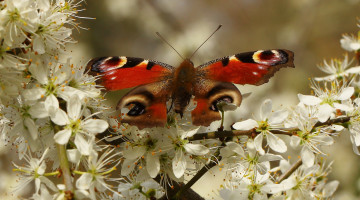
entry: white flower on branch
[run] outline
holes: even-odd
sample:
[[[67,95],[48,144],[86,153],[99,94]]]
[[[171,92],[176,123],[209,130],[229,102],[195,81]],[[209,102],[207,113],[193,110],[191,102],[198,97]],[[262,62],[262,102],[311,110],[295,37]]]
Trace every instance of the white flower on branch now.
[[[37,12],[35,7],[31,6],[32,2],[31,0],[15,0],[17,1],[9,0],[5,0],[4,4],[7,6],[0,12],[0,20],[1,24],[4,28],[3,32],[4,42],[7,47],[17,47],[21,46],[21,44],[27,37],[26,33],[32,33],[35,31],[33,23],[37,16]]]
[[[159,159],[161,154],[165,152],[162,148],[163,144],[164,144],[163,140],[168,140],[168,138],[161,129],[153,128],[155,129],[144,130],[144,133],[135,132],[138,134],[127,134],[128,141],[123,144],[123,151],[124,161],[122,167],[121,174],[124,176],[128,175],[129,173],[133,171],[135,167],[135,163],[138,163],[141,167],[145,167],[150,177],[155,178],[158,174],[160,170],[160,161]],[[141,166],[141,159],[145,160],[144,166]]]
[[[290,145],[295,148],[299,146],[303,146],[302,147],[300,155],[303,162],[305,166],[310,167],[314,164],[315,160],[315,154],[325,154],[320,150],[320,146],[325,145],[330,145],[334,143],[333,138],[329,134],[331,133],[320,129],[314,129],[314,125],[318,122],[317,117],[314,116],[316,109],[309,106],[305,106],[304,104],[300,103],[296,108],[295,107],[291,120],[298,125],[295,126],[301,130],[297,131],[296,135],[291,136],[291,140]]]
[[[234,169],[239,170],[238,174],[244,174],[241,176],[244,176],[245,171],[252,170],[256,171],[261,174],[265,174],[270,168],[270,161],[275,161],[283,159],[280,155],[276,155],[268,153],[262,155],[257,152],[254,146],[254,141],[250,140],[246,143],[246,152],[239,143],[231,142],[227,142],[225,147],[220,150],[220,154],[223,158],[221,162],[220,166],[225,166],[229,165],[234,167],[230,167],[231,169],[236,168]],[[243,169],[244,171],[240,170]]]
[[[160,185],[155,181],[153,179],[149,179],[142,182],[133,181],[133,183],[122,183],[118,185],[118,195],[116,192],[114,195],[115,199],[118,200],[139,199],[140,200],[154,199],[158,199],[161,198],[164,194],[164,192]]]
[[[351,52],[355,52],[359,50],[360,48],[360,43],[359,38],[353,35],[348,35],[344,34],[342,39],[340,40],[341,46],[344,49]]]
[[[169,137],[171,141],[171,144],[165,146],[171,147],[175,154],[173,158],[172,163],[173,172],[176,178],[178,178],[182,177],[187,167],[187,162],[186,157],[190,155],[202,156],[208,153],[209,149],[205,146],[201,144],[192,143],[187,140],[187,138],[193,136],[198,130],[198,128],[187,131],[185,131],[179,128],[170,128],[169,131]]]
[[[330,87],[327,86],[328,82],[324,82],[323,88],[318,83],[312,82],[311,88],[315,91],[315,96],[298,94],[298,97],[301,103],[310,106],[317,106],[318,111],[316,116],[320,122],[326,122],[330,117],[335,115],[334,112],[338,109],[342,111],[350,111],[352,108],[341,102],[349,100],[354,93],[354,87],[350,87],[346,84],[342,84],[335,80],[335,81],[330,82]]]
[[[19,148],[26,148],[24,147],[30,148],[33,152],[41,150],[42,142],[39,138],[40,134],[38,128],[39,130],[39,124],[35,122],[35,120],[31,117],[29,112],[30,108],[30,105],[26,104],[22,101],[21,97],[18,97],[12,106],[7,107],[3,108],[2,112],[6,115],[8,119],[12,121],[13,123],[10,130],[8,134],[12,140],[23,141],[27,141],[27,144],[20,142]],[[24,154],[19,152],[19,158],[21,159]]]
[[[84,194],[91,199],[96,199],[96,192],[103,193],[107,191],[113,191],[113,186],[107,182],[112,182],[117,185],[121,183],[119,182],[123,178],[111,178],[110,175],[115,169],[116,171],[116,166],[120,163],[120,159],[118,158],[119,154],[114,151],[114,149],[107,149],[99,157],[98,152],[91,151],[88,157],[84,162],[84,166],[87,171],[85,172],[79,172],[75,171],[75,173],[79,173],[82,174],[78,180],[77,178],[76,185],[77,189],[76,193]]]
[[[235,123],[233,126],[234,129],[241,130],[250,130],[254,128],[261,133],[254,138],[256,150],[260,152],[260,154],[264,154],[265,152],[262,147],[262,143],[264,136],[267,140],[267,143],[270,147],[274,151],[282,153],[286,152],[287,147],[284,141],[271,132],[273,130],[279,129],[288,115],[288,112],[284,110],[280,110],[273,112],[272,109],[272,102],[270,99],[266,99],[262,104],[260,108],[260,119],[256,121],[252,119],[250,119],[240,122]]]
[[[46,164],[44,160],[45,157],[47,152],[47,148],[42,154],[41,159],[33,158],[31,153],[28,149],[27,152],[24,158],[26,162],[27,163],[23,166],[19,166],[14,163],[12,164],[18,169],[14,169],[14,171],[16,171],[21,172],[19,176],[19,182],[16,188],[15,189],[16,191],[20,190],[28,185],[30,182],[35,181],[35,193],[38,193],[41,185],[42,183],[46,185],[46,186],[54,191],[58,190],[57,189],[54,183],[49,179],[45,176]]]
[[[350,135],[350,140],[352,144],[354,152],[358,155],[360,155],[359,149],[358,148],[360,145],[360,99],[358,98],[357,98],[353,101],[353,105],[350,106],[354,107],[348,112],[347,111],[347,116],[352,116],[349,122],[349,126],[348,127]]]
[[[38,13],[38,18],[36,22],[36,29],[34,35],[32,39],[34,51],[40,54],[48,53],[52,53],[56,52],[60,50],[68,43],[73,43],[75,42],[71,39],[72,29],[66,27],[63,25],[68,23],[68,17],[69,17],[66,13],[56,12],[52,10],[47,11]]]
[[[71,136],[75,136],[74,142],[77,148],[82,155],[89,155],[91,151],[93,143],[94,137],[97,133],[100,133],[104,131],[108,128],[108,124],[106,121],[98,119],[89,119],[92,117],[91,115],[83,119],[81,109],[82,105],[80,100],[77,95],[73,95],[67,103],[67,114],[60,109],[56,112],[61,114],[56,115],[56,120],[53,122],[61,126],[65,125],[64,129],[60,130],[54,135],[54,139],[56,143],[61,144],[67,144]]]
[[[327,182],[328,178],[327,177],[331,170],[331,163],[327,165],[325,162],[321,162],[321,165],[317,164],[310,167],[307,167],[303,165],[298,168],[295,172],[291,174],[289,178],[285,179],[281,184],[287,185],[286,193],[286,197],[290,199],[322,199],[331,197],[337,188],[339,182],[335,180],[336,181]],[[289,169],[290,165],[287,161],[283,160],[280,163],[280,170],[284,173]]]
[[[251,199],[268,199],[268,194],[275,194],[285,190],[289,188],[289,187],[283,184],[276,184],[272,181],[269,173],[261,174],[254,172],[255,173],[250,173],[250,175],[235,182],[237,179],[234,180],[233,190],[228,189],[224,189],[220,190],[220,196],[225,200]]]
[[[349,68],[354,60],[349,61],[348,56],[346,53],[343,60],[337,59],[332,59],[329,64],[328,62],[324,60],[324,64],[322,65],[318,65],[318,68],[324,72],[331,75],[329,75],[324,77],[318,77],[314,79],[317,81],[332,81],[336,79],[346,78],[350,76],[352,74],[356,74],[360,73],[360,66],[353,67]]]

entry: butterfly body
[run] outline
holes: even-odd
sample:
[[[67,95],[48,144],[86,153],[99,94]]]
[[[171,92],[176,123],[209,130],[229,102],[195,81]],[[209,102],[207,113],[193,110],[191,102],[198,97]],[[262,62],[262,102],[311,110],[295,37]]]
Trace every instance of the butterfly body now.
[[[182,62],[178,68],[176,68],[173,79],[173,85],[172,89],[171,100],[172,100],[175,112],[180,114],[182,116],[184,111],[186,107],[189,103],[192,96],[193,96],[195,81],[195,68],[193,64],[190,60],[187,59]]]
[[[117,90],[134,87],[131,91],[121,98],[117,107],[119,109],[130,106],[130,110],[122,120],[123,122],[138,126],[140,129],[148,127],[165,126],[167,119],[168,110],[166,103],[171,101],[171,109],[182,116],[192,97],[198,104],[191,114],[193,124],[207,126],[213,121],[221,119],[218,109],[216,105],[219,101],[225,101],[240,106],[242,99],[241,93],[233,83],[238,84],[245,84],[260,85],[267,82],[278,69],[285,67],[294,67],[293,60],[293,52],[286,50],[258,50],[260,51],[241,53],[214,60],[197,67],[187,58],[176,68],[161,62],[129,57],[102,57],[91,60],[88,65],[92,72],[101,75],[100,82],[108,90]]]

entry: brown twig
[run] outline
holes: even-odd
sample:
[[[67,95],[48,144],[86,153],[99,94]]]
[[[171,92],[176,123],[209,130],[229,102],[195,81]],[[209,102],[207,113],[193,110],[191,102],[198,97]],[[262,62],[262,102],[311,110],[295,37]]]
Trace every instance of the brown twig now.
[[[248,130],[239,130],[223,131],[219,131],[203,133],[198,133],[192,137],[188,138],[189,140],[190,141],[206,139],[212,139],[229,137],[242,136],[255,136],[260,133],[260,132],[255,129],[252,129]],[[339,117],[341,118],[331,119],[327,120],[329,121],[323,122],[319,122],[314,125],[314,127],[318,127],[322,126],[348,122],[351,118],[352,117]],[[289,128],[287,129],[281,129],[271,130],[271,133],[276,134],[288,135],[290,136],[295,135],[298,130],[300,129],[296,128]]]
[[[191,178],[191,180],[184,185],[177,193],[176,196],[181,197],[183,193],[189,189],[210,169],[215,166],[216,166],[216,163],[214,162],[210,162],[209,164],[205,166],[200,170],[199,170],[195,176]]]
[[[176,193],[186,184],[179,182],[181,183],[174,182],[172,188],[168,187],[167,188],[166,194],[158,200],[176,199],[181,200],[204,200],[204,198],[202,197],[196,192],[190,188],[185,191],[184,192],[181,197],[176,197]],[[160,175],[153,179],[159,183],[160,183],[161,180]]]
[[[296,163],[292,165],[290,169],[285,173],[280,176],[278,182],[278,183],[282,183],[281,182],[289,177],[290,177],[290,175],[296,171],[302,164],[302,160],[300,158]]]

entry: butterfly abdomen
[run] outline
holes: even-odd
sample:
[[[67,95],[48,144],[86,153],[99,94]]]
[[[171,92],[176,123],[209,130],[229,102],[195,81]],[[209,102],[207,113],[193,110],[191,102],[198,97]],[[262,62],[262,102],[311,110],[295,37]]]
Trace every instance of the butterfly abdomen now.
[[[174,108],[176,113],[180,113],[180,115],[182,115],[191,98],[193,94],[194,83],[195,79],[195,69],[193,64],[190,60],[186,59],[188,60],[184,60],[181,64],[176,70],[174,74],[173,89],[172,96],[171,96]]]

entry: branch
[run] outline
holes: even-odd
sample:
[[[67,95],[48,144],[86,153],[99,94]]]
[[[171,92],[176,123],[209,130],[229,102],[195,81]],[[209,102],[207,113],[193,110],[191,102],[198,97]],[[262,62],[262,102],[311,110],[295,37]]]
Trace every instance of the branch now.
[[[189,200],[206,200],[198,194],[193,190],[190,188],[183,193],[181,197],[176,198],[176,194],[184,185],[184,183],[181,183],[173,182],[173,187],[168,187],[165,195],[158,200],[166,200],[170,198],[168,197],[173,197],[169,199]],[[159,183],[160,183],[161,179],[160,175],[153,179]]]
[[[71,175],[69,162],[67,157],[65,145],[63,145],[57,144],[57,147],[59,155],[60,162],[60,166],[62,173],[66,190],[65,193],[65,198],[70,200],[74,198],[74,195],[73,190],[74,192],[73,184],[71,179]]]
[[[254,137],[260,133],[260,132],[255,129],[250,129],[252,130],[237,130],[223,131],[219,131],[203,133],[198,133],[192,137],[188,138],[189,140],[190,141],[206,139],[213,139],[229,137],[242,136],[254,136]],[[319,122],[314,125],[314,127],[318,127],[322,126],[348,122],[351,118],[352,117],[339,117],[341,118],[331,119],[327,120],[329,121],[323,122]],[[288,135],[291,136],[296,134],[297,133],[295,132],[300,130],[297,128],[283,128],[285,129],[281,129],[271,130],[271,133],[276,134]]]
[[[300,158],[296,163],[292,165],[290,169],[285,173],[280,176],[278,182],[279,183],[280,183],[284,180],[286,179],[299,168],[302,164],[302,160]]]
[[[206,165],[199,171],[197,173],[194,177],[192,177],[190,181],[185,184],[187,185],[185,185],[178,191],[176,195],[177,197],[181,197],[183,193],[192,187],[206,172],[213,167],[217,165],[215,162],[211,162],[207,165]]]

